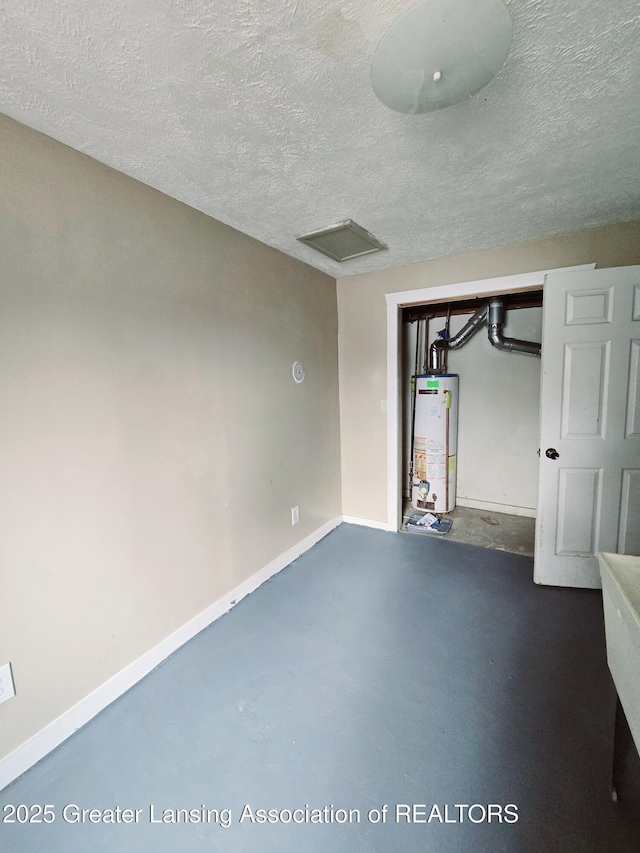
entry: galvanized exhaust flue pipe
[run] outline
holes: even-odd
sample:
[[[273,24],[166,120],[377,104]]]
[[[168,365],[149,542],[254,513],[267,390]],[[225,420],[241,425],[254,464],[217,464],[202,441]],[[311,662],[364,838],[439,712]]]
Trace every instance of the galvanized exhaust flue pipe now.
[[[430,372],[435,373],[441,372],[441,354],[444,349],[457,349],[464,345],[485,322],[488,315],[488,305],[486,302],[467,322],[463,328],[453,337],[447,340],[440,338],[436,339],[430,347],[429,356],[429,366]]]
[[[429,350],[429,369],[431,373],[440,373],[442,368],[442,352],[447,349],[457,349],[464,345],[483,324],[487,323],[489,341],[496,348],[510,352],[519,352],[537,357],[541,357],[541,343],[533,342],[504,337],[503,332],[503,327],[505,323],[505,308],[503,300],[494,297],[477,310],[461,330],[453,337],[449,339],[438,338],[432,344]]]
[[[489,341],[495,347],[499,349],[511,352],[518,352],[535,356],[541,358],[541,344],[539,343],[526,341],[504,337],[502,332],[505,321],[505,310],[504,303],[501,299],[493,298],[489,301],[488,308],[488,315],[487,324]]]

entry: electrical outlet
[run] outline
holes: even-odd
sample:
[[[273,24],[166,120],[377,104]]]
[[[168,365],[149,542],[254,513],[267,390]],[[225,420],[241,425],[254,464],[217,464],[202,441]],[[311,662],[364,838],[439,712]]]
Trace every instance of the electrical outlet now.
[[[300,519],[299,512],[299,506],[296,506],[291,509],[291,521],[292,525],[294,525],[298,523]]]
[[[11,668],[11,664],[8,663],[0,667],[0,704],[15,696],[15,688]]]

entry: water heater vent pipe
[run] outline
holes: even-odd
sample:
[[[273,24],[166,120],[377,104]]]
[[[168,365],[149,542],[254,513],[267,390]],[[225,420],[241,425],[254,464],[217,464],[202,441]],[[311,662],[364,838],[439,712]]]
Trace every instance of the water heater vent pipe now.
[[[504,302],[499,299],[491,299],[489,303],[487,324],[489,341],[496,348],[510,352],[518,352],[535,356],[541,358],[541,343],[520,340],[512,338],[505,338],[501,332],[505,322],[505,311]]]
[[[492,298],[479,309],[475,313],[455,336],[449,339],[439,338],[434,341],[429,350],[429,370],[433,373],[440,373],[442,368],[442,354],[444,350],[460,348],[469,340],[482,325],[487,324],[489,342],[497,348],[509,352],[517,352],[541,357],[541,344],[517,339],[504,337],[502,332],[505,321],[505,308],[503,300],[496,298]]]
[[[470,318],[462,329],[454,336],[448,339],[439,338],[434,341],[430,348],[429,359],[429,367],[431,372],[436,373],[441,372],[441,353],[446,349],[457,349],[464,345],[486,321],[488,314],[488,304],[485,304]]]

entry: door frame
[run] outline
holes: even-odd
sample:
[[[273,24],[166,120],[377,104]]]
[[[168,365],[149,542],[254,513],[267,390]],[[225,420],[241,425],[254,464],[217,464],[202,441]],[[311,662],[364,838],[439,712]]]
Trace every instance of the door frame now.
[[[402,467],[401,463],[402,445],[401,337],[401,309],[411,305],[421,305],[433,302],[452,301],[478,296],[488,296],[544,288],[546,274],[595,269],[596,263],[542,270],[531,272],[397,292],[385,293],[387,307],[387,516],[386,531],[397,532],[402,526]]]

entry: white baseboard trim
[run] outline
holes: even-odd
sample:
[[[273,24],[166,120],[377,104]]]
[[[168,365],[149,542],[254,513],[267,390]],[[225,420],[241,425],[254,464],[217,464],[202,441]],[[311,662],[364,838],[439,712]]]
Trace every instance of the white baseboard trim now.
[[[343,515],[342,518],[345,523],[358,525],[388,531],[388,526],[386,522],[382,522],[360,517],[348,515]]]
[[[338,516],[325,524],[214,603],[154,647],[113,676],[59,717],[54,720],[0,761],[0,791],[25,772],[138,682],[179,648],[227,612],[240,601],[295,560],[342,523],[344,517]]]
[[[503,504],[466,498],[456,497],[456,504],[460,506],[502,513],[531,518],[536,518],[536,508],[522,507]]]

